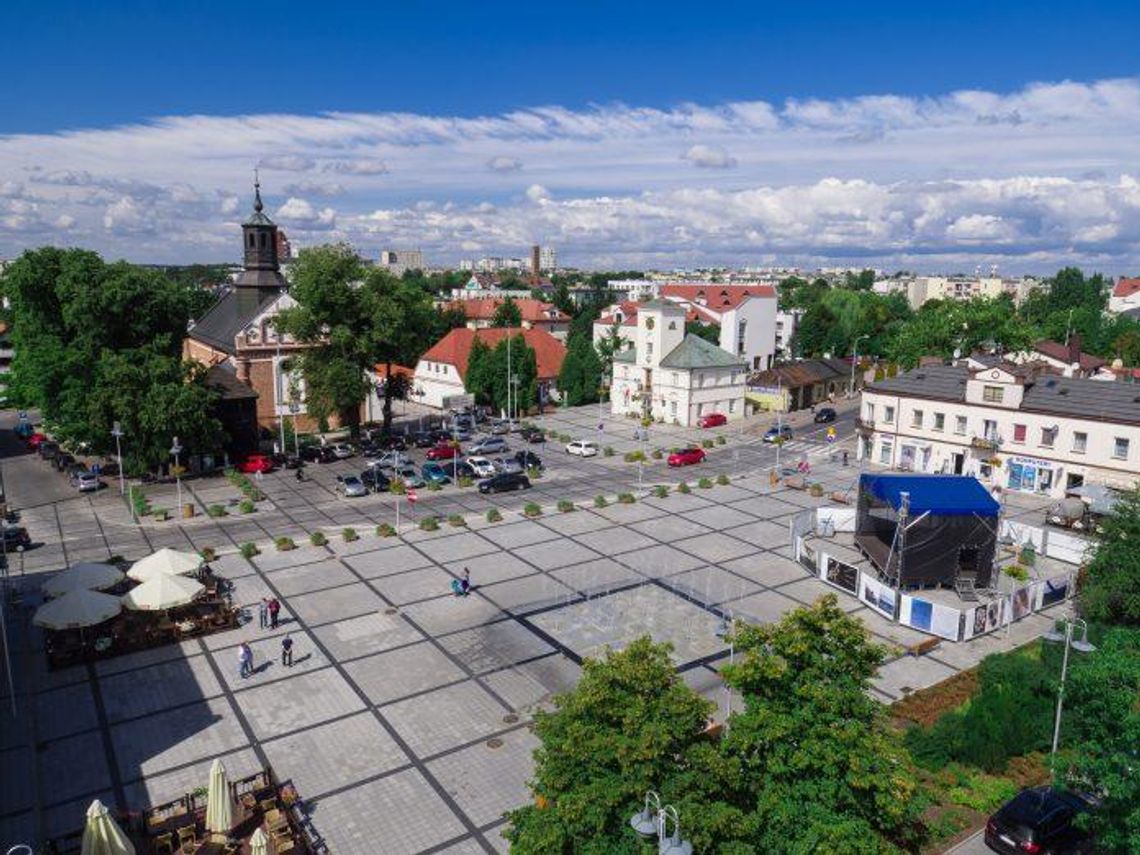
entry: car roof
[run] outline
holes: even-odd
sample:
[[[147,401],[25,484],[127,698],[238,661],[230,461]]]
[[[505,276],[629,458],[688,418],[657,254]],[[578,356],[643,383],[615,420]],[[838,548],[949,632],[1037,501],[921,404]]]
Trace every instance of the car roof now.
[[[1073,794],[1046,787],[1025,789],[1000,809],[999,814],[1006,821],[1029,826],[1036,826],[1061,809],[1078,810],[1088,806]]]

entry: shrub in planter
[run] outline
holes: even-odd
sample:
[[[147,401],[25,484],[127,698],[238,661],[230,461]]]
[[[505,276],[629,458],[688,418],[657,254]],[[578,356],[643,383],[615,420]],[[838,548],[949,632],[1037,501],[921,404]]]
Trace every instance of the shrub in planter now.
[[[461,527],[466,525],[466,520],[461,514],[450,514],[448,517],[448,523],[454,527]]]
[[[528,479],[532,481],[540,479],[543,477],[542,470],[536,467],[529,467],[526,471]]]
[[[824,493],[822,484],[816,482],[809,485],[809,494],[814,497],[821,497]]]
[[[627,452],[624,456],[624,460],[627,462],[638,462],[646,460],[646,455],[640,449],[635,451]]]
[[[617,499],[620,504],[632,504],[635,502],[635,498],[632,493],[624,492],[618,494]]]
[[[203,561],[207,563],[213,562],[217,557],[215,548],[210,547],[205,547],[200,550],[199,554]]]
[[[249,499],[243,499],[239,504],[239,511],[243,514],[248,514],[253,513],[256,509],[254,502]]]
[[[610,457],[614,456],[614,449],[610,446],[605,446],[603,450],[603,456]]]
[[[1033,544],[1027,544],[1020,549],[1017,559],[1019,564],[1025,567],[1031,567],[1035,564],[1036,553]]]
[[[572,512],[577,509],[572,501],[563,499],[558,501],[557,506],[558,510],[563,513]]]
[[[358,539],[358,534],[354,528],[347,527],[342,530],[342,536],[345,542],[351,542]]]
[[[698,482],[698,486],[703,489],[708,489],[712,487],[713,483],[711,479],[707,477],[701,477]]]
[[[406,485],[402,479],[393,479],[390,483],[389,492],[396,495],[405,495],[407,491]]]
[[[442,485],[438,482],[433,480],[426,483],[426,490],[433,492],[439,491],[442,489]]]
[[[463,488],[468,488],[474,486],[474,481],[471,477],[467,476],[460,476],[456,482],[458,487]]]
[[[663,449],[657,448],[652,451],[651,455],[653,459],[658,460],[662,459],[664,455]]]
[[[292,538],[285,536],[281,536],[276,538],[275,539],[275,546],[278,551],[289,551],[295,549],[296,545]]]
[[[496,508],[490,508],[486,513],[485,518],[488,523],[494,523],[502,520],[501,512]]]
[[[658,498],[665,498],[669,496],[669,491],[667,487],[663,485],[658,485],[653,488],[652,494]]]
[[[207,507],[207,513],[209,517],[216,518],[223,517],[227,515],[225,507],[219,504],[212,504]]]
[[[328,542],[327,536],[322,532],[312,532],[309,538],[311,545],[319,547],[321,546],[325,546]]]
[[[1008,564],[1003,569],[1004,573],[1014,579],[1021,582],[1028,581],[1029,577],[1029,572],[1027,567],[1020,564]]]
[[[597,508],[605,508],[608,504],[607,500],[604,495],[599,494],[594,497],[594,506]]]
[[[686,482],[682,481],[677,486],[677,492],[683,494],[687,494],[691,493],[691,489]]]
[[[244,542],[239,547],[239,552],[244,558],[249,559],[259,554],[259,550],[256,544],[252,542]]]
[[[726,474],[722,473],[716,477],[716,483],[722,486],[726,486],[730,483],[729,478]]]
[[[390,524],[385,522],[380,524],[376,527],[376,534],[381,537],[390,537],[396,534],[394,527]]]
[[[714,447],[714,441],[710,438],[706,438],[701,441],[702,448],[709,449]]]
[[[524,505],[523,511],[525,516],[530,517],[536,517],[542,514],[541,508],[537,503],[529,502]]]
[[[722,446],[726,444],[726,438],[722,435],[718,435],[715,440],[715,445]]]
[[[419,524],[419,528],[424,531],[437,531],[439,528],[439,520],[434,516],[427,516],[422,519]]]

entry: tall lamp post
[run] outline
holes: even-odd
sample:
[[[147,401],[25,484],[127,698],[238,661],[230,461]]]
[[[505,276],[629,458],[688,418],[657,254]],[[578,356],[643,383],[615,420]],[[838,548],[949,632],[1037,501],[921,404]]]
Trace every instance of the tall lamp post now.
[[[1083,619],[1065,617],[1058,622],[1064,624],[1064,632],[1060,631],[1056,626],[1042,636],[1046,641],[1064,644],[1064,650],[1061,674],[1058,692],[1051,752],[1051,762],[1058,749],[1063,706],[1063,701],[1070,647],[1082,653],[1092,653],[1097,648],[1088,641],[1088,625]],[[1078,625],[1081,629],[1081,639],[1073,641],[1074,630]]]
[[[855,374],[858,361],[858,345],[859,341],[871,337],[865,334],[856,337],[853,343],[853,356],[851,372],[850,386],[848,396],[853,398],[855,389]]]
[[[651,840],[655,835],[658,840],[658,855],[692,855],[692,843],[681,838],[678,811],[671,805],[662,805],[660,797],[655,791],[648,791],[645,796],[643,809],[631,817],[629,824],[644,840]],[[674,832],[669,836],[668,827],[671,819]]]
[[[289,406],[293,419],[293,427],[295,443],[295,453],[298,458],[300,458],[299,438],[297,427],[297,415],[300,408],[298,402],[295,400],[291,400]]]
[[[180,475],[181,474],[180,459],[180,455],[184,449],[179,442],[178,437],[174,436],[173,443],[170,452],[175,461],[175,472],[177,488],[177,500],[179,508],[179,513],[181,513],[182,505],[182,499]]]
[[[121,440],[123,433],[120,422],[115,420],[111,433],[115,439],[119,473],[120,492],[122,496],[125,492],[125,485],[121,447]]]
[[[281,370],[281,352],[282,332],[274,326],[274,335],[276,343],[276,355],[274,367],[275,379],[275,403],[279,420],[280,442],[279,450],[282,455],[287,454],[286,449],[284,421],[284,412],[281,405],[281,401],[284,396],[283,377]]]

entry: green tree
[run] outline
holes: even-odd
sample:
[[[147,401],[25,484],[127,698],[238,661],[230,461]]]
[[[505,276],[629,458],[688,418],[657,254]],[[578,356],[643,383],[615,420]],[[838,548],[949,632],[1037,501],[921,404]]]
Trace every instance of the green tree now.
[[[465,388],[474,395],[479,403],[490,405],[497,411],[506,411],[510,400],[512,412],[522,413],[538,403],[538,378],[536,352],[527,344],[524,336],[517,334],[510,337],[510,344],[506,336],[491,348],[478,338],[474,341],[468,360]],[[514,389],[508,384],[508,364],[510,368],[509,376],[518,380],[516,400]]]
[[[606,331],[604,335],[595,343],[595,349],[601,364],[601,372],[607,376],[612,376],[612,367],[614,356],[625,350],[629,339],[622,335],[622,326],[615,321]]]
[[[733,716],[724,749],[741,760],[745,790],[757,794],[753,821],[760,851],[883,851],[911,843],[919,809],[913,768],[898,736],[889,727],[882,707],[868,695],[869,682],[883,660],[883,649],[869,642],[866,627],[839,607],[836,595],[826,595],[810,607],[795,609],[773,625],[738,625],[732,633],[740,659],[723,670],[726,682],[744,695],[745,711]]]
[[[604,374],[603,364],[596,350],[589,339],[580,334],[574,334],[569,339],[558,382],[558,387],[568,406],[574,406],[596,402],[599,397],[599,380]]]
[[[865,269],[857,273],[848,270],[845,275],[844,287],[852,290],[861,291],[870,291],[875,281],[875,274],[873,270]]]
[[[1140,626],[1140,550],[1137,546],[1140,541],[1140,491],[1130,491],[1115,506],[1114,513],[1104,518],[1097,536],[1097,547],[1086,568],[1080,592],[1083,609],[1091,620]]]
[[[720,329],[718,325],[712,324],[706,324],[699,321],[688,321],[685,325],[685,330],[686,334],[693,334],[715,345],[719,346],[720,338]]]
[[[496,307],[491,323],[492,327],[507,327],[516,328],[521,326],[522,322],[521,312],[518,306],[512,298],[508,296]]]

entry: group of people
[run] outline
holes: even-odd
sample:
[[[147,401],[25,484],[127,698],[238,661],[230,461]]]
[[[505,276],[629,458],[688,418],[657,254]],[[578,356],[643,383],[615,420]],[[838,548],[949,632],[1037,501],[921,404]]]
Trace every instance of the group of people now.
[[[271,598],[265,597],[259,602],[259,626],[263,629],[276,629],[279,624],[280,603],[275,597]],[[253,652],[248,642],[243,641],[239,646],[239,657],[240,675],[243,679],[254,674],[253,657]],[[293,663],[293,650],[294,642],[288,632],[281,641],[281,664],[286,667],[291,667]]]
[[[259,607],[259,617],[260,627],[264,629],[269,628],[276,629],[278,625],[279,614],[280,610],[280,602],[275,598],[262,598]]]

